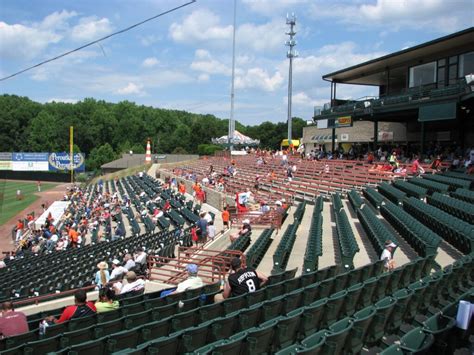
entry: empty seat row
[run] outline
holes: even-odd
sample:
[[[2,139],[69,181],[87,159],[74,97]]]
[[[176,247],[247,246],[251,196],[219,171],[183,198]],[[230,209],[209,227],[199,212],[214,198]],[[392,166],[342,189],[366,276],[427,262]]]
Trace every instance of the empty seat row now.
[[[260,263],[272,242],[273,240],[271,237],[275,229],[271,228],[263,230],[263,231],[259,237],[247,252],[246,255],[246,260],[247,266],[249,266],[256,269]]]
[[[406,197],[406,193],[400,189],[397,188],[392,185],[385,182],[383,182],[378,185],[378,191],[383,195],[389,200],[396,204],[400,204],[402,200]]]
[[[428,190],[423,187],[416,185],[406,181],[398,180],[393,181],[393,186],[407,194],[407,196],[412,196],[421,199],[425,198],[428,192]]]
[[[322,256],[323,250],[322,245],[323,223],[322,210],[318,207],[322,202],[322,198],[323,197],[319,196],[316,201],[316,205],[313,211],[309,233],[305,251],[304,259],[303,264],[303,273],[306,273],[314,271],[318,269],[318,257]]]
[[[432,205],[449,213],[456,217],[461,219],[467,222],[467,223],[474,224],[474,204],[470,203],[460,200],[435,192],[432,196],[428,196],[427,201],[430,205]]]
[[[423,223],[429,226],[432,230],[436,230],[439,235],[462,252],[469,255],[474,249],[474,226],[447,213],[433,206],[426,204],[415,198],[412,197],[404,201],[404,209],[410,214]]]
[[[424,256],[435,254],[440,243],[441,239],[436,233],[406,212],[400,207],[387,201],[381,208],[382,215],[399,233],[419,255]]]
[[[363,194],[368,201],[376,208],[379,209],[381,204],[384,200],[384,196],[383,196],[374,189],[369,187],[368,187],[363,190]]]
[[[473,191],[467,189],[459,188],[454,191],[450,193],[451,196],[458,199],[471,203],[474,203],[474,191]]]
[[[359,209],[364,203],[360,195],[356,190],[353,189],[348,192],[348,198],[351,204],[354,209],[355,210]]]
[[[432,181],[428,179],[424,179],[416,177],[415,177],[408,180],[411,184],[417,185],[422,187],[428,190],[428,193],[438,192],[441,193],[447,193],[449,189],[449,185],[438,182]]]
[[[473,185],[474,187],[474,182],[462,179],[455,178],[447,176],[436,174],[424,174],[423,178],[442,183],[449,185],[451,188],[451,190],[455,190],[457,188],[461,188],[470,189]]]
[[[345,211],[343,208],[336,210],[337,206],[334,205],[334,200],[338,200],[333,196],[333,205],[335,217],[336,224],[336,228],[338,239],[338,246],[341,257],[341,262],[344,267],[349,268],[353,268],[353,259],[356,253],[359,252],[359,247],[356,240],[354,235],[350,224]]]
[[[380,256],[385,247],[385,241],[390,240],[398,246],[398,241],[394,233],[390,231],[372,211],[368,206],[364,206],[357,211],[358,218],[367,234],[370,240],[372,245],[377,253]]]

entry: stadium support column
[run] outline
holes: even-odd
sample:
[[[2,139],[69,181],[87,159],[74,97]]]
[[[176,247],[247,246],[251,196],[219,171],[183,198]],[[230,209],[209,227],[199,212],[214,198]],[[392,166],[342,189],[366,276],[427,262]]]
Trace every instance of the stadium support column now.
[[[373,144],[373,151],[377,150],[378,140],[378,121],[376,118],[374,121],[374,130],[373,135],[374,133]]]
[[[332,128],[332,149],[331,149],[333,154],[334,154],[335,148],[335,141],[336,129],[334,128]],[[333,100],[335,104],[336,96],[336,82],[334,82],[333,99]],[[333,104],[331,101],[331,106],[333,106]]]
[[[425,123],[423,122],[421,122],[421,138],[420,151],[421,157],[423,157],[425,152]]]

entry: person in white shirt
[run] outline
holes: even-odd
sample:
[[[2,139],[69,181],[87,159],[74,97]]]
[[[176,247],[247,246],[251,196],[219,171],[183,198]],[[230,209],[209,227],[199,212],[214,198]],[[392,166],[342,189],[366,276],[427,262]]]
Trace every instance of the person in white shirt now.
[[[385,243],[385,247],[381,255],[380,260],[384,261],[384,267],[386,271],[389,271],[394,269],[395,265],[394,266],[393,256],[393,252],[397,246],[390,240],[386,240]]]
[[[146,263],[146,259],[147,255],[142,249],[137,249],[135,253],[135,256],[134,260],[136,265],[137,263],[143,265]]]
[[[189,264],[186,266],[186,270],[188,273],[188,278],[184,281],[178,284],[177,289],[173,292],[171,294],[183,292],[187,290],[190,290],[198,288],[203,286],[204,284],[201,278],[197,276],[198,274],[198,266],[194,264]]]
[[[209,239],[213,240],[215,236],[216,232],[216,230],[213,222],[212,220],[208,223],[207,228],[207,235]]]
[[[213,221],[211,214],[208,212],[207,211],[204,217],[204,220],[205,218],[208,224]]]
[[[120,261],[118,259],[114,259],[112,262],[112,271],[110,277],[111,280],[120,279],[123,277],[121,276],[125,274],[129,271],[126,268],[120,265]]]
[[[126,254],[124,257],[125,264],[124,266],[127,271],[129,271],[133,268],[135,267],[135,262],[132,257],[131,254]]]
[[[127,283],[122,285],[120,282],[114,284],[115,289],[117,294],[126,294],[124,293],[139,291],[144,290],[145,286],[145,281],[142,279],[138,279],[136,273],[132,271],[128,271],[125,277],[127,281]]]

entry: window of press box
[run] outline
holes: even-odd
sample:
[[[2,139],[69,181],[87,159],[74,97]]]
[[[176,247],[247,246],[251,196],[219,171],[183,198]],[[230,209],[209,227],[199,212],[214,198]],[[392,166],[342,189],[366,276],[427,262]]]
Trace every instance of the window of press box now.
[[[465,53],[459,56],[459,77],[463,77],[469,74],[473,74],[474,72],[474,51],[466,53]]]
[[[432,62],[424,64],[409,68],[409,88],[413,87],[426,85],[431,84],[436,82],[436,66],[437,68],[436,62]]]

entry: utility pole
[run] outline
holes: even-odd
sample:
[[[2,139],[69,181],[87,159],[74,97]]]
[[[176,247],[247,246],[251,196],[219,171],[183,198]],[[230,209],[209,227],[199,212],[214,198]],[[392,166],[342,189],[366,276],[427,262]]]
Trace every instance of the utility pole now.
[[[297,57],[298,53],[294,49],[297,43],[294,38],[296,34],[294,28],[296,24],[296,17],[293,12],[290,17],[287,13],[286,24],[290,26],[289,31],[285,33],[290,37],[284,44],[290,48],[287,52],[287,58],[289,58],[289,66],[288,89],[288,145],[290,146],[292,142],[292,70],[293,58]]]
[[[234,92],[235,70],[235,50],[236,28],[236,0],[234,0],[234,7],[233,30],[233,40],[232,63],[232,69],[231,92],[231,108],[229,121],[228,134],[228,139],[229,151],[231,152],[233,148],[233,141],[235,128],[234,115]]]

